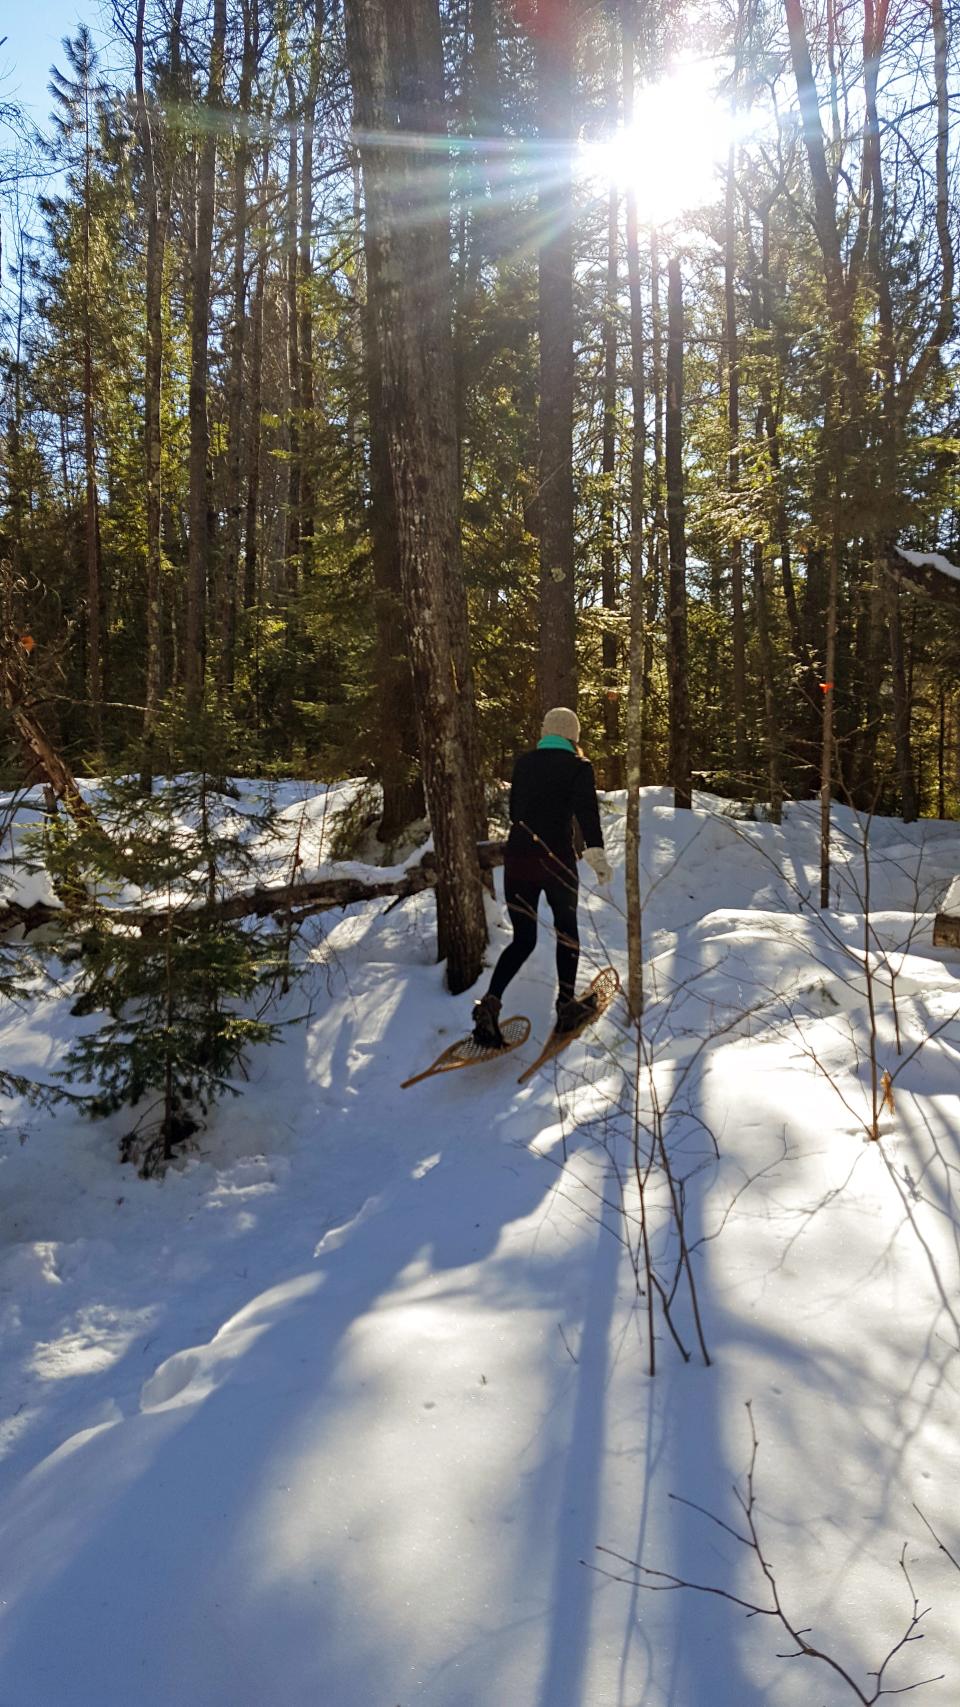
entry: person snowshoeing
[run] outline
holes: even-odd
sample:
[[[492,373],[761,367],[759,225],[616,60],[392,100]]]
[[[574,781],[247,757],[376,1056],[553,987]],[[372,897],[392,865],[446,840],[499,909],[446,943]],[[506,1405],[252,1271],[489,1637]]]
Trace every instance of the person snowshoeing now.
[[[511,826],[504,860],[504,893],[514,936],[497,961],[488,991],[473,1008],[474,1040],[484,1048],[503,1047],[499,1017],[504,990],[535,948],[537,937],[537,908],[542,893],[552,912],[555,930],[558,985],[556,1031],[561,1033],[575,1029],[591,1012],[595,1003],[576,999],[575,984],[579,957],[577,856],[574,845],[574,819],[587,845],[583,855],[603,886],[611,881],[613,872],[604,849],[593,767],[579,752],[580,723],[575,711],[559,706],[545,714],[538,748],[520,755],[514,767],[510,797]]]

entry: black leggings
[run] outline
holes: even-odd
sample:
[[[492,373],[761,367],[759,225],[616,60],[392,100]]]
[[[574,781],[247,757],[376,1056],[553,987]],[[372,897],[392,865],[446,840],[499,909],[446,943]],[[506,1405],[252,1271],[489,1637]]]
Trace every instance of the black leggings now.
[[[516,880],[507,875],[505,879],[505,897],[514,933],[513,940],[503,951],[497,962],[490,985],[490,993],[500,999],[507,986],[533,951],[537,938],[537,908],[541,892],[545,895],[551,910],[556,934],[556,960],[560,1001],[566,1001],[574,997],[579,955],[579,942],[577,916],[578,882],[572,872],[568,878],[543,880]]]

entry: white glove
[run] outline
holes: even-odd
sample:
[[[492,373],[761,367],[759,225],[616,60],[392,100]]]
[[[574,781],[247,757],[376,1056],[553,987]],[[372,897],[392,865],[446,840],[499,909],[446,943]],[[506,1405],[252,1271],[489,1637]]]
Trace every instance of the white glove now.
[[[595,874],[599,885],[605,887],[612,883],[614,872],[605,851],[602,847],[587,848],[583,856]]]

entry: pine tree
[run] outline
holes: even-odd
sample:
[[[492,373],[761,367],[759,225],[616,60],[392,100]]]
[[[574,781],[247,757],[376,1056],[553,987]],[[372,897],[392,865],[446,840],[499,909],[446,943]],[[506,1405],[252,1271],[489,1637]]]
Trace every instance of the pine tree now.
[[[73,78],[53,68],[49,88],[55,102],[54,124],[62,155],[70,163],[69,182],[79,229],[79,323],[84,481],[84,534],[87,577],[87,685],[94,737],[99,747],[102,739],[103,657],[103,595],[96,450],[94,424],[96,379],[93,335],[95,187],[98,163],[98,145],[107,90],[99,74],[99,60],[88,27],[82,24],[75,39],[65,38],[62,43]]]
[[[290,979],[289,944],[283,935],[225,916],[224,898],[258,867],[277,830],[273,810],[239,814],[225,779],[210,768],[220,731],[194,726],[197,743],[209,736],[202,769],[173,779],[146,797],[134,776],[108,780],[97,803],[97,818],[79,823],[60,818],[47,838],[47,864],[55,880],[68,880],[77,899],[66,920],[67,958],[77,969],[76,1016],[100,1015],[98,1024],[70,1045],[63,1080],[96,1085],[86,1111],[96,1119],[128,1105],[137,1110],[137,1123],[121,1142],[124,1159],[136,1158],[144,1175],[158,1171],[199,1127],[211,1104],[226,1093],[238,1094],[234,1079],[250,1049],[278,1037],[279,1023],[265,1017],[275,990]],[[130,923],[131,901],[139,922]]]

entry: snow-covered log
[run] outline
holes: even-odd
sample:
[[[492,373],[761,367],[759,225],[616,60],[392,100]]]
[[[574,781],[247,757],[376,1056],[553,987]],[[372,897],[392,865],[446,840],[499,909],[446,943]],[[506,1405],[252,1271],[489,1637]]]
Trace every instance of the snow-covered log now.
[[[380,898],[404,899],[436,884],[437,872],[434,854],[428,851],[416,864],[379,880],[349,875],[322,878],[290,884],[260,886],[194,909],[176,908],[177,915],[222,920],[232,920],[281,914],[296,924],[317,913]],[[27,935],[46,926],[55,925],[64,915],[63,907],[42,901],[27,905],[8,900],[0,904],[0,937],[20,928]],[[154,931],[166,928],[168,913],[161,908],[104,908],[104,922],[120,928]],[[480,869],[489,870],[502,863],[504,843],[490,841],[476,844]]]
[[[887,560],[889,572],[899,582],[924,596],[960,609],[960,568],[938,552],[918,552],[895,547]]]

